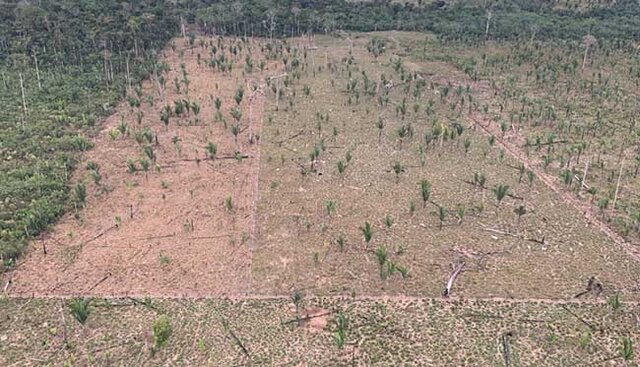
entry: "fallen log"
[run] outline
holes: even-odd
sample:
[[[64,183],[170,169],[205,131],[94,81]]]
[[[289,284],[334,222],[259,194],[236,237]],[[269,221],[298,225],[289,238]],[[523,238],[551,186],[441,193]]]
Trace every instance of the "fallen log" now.
[[[448,280],[443,292],[443,296],[444,298],[448,298],[451,294],[451,290],[456,279],[463,270],[465,266],[465,262],[461,262],[455,267],[454,268]]]
[[[511,365],[510,351],[509,338],[513,334],[510,332],[506,332],[508,333],[503,334],[501,340],[502,338],[502,343],[503,355],[505,362],[505,367],[510,367]]]

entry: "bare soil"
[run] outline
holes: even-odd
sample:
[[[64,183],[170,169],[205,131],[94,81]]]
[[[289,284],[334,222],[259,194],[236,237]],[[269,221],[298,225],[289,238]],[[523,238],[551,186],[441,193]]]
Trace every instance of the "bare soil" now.
[[[249,118],[253,123],[253,132],[259,134],[264,95],[261,88],[252,92],[250,85],[263,85],[264,75],[259,72],[245,75],[241,66],[228,73],[213,70],[204,64],[210,48],[188,47],[184,39],[176,39],[177,51],[167,48],[161,60],[170,65],[163,99],[154,81],[144,81],[141,111],[144,115],[139,125],[136,120],[137,111],[124,102],[117,107],[115,113],[104,122],[104,129],[94,140],[95,148],[88,153],[77,171],[75,180],[87,182],[88,195],[86,208],[66,216],[40,241],[33,242],[26,260],[8,275],[11,295],[61,295],[84,294],[117,295],[213,295],[240,294],[249,291],[251,256],[250,245],[254,237],[255,207],[260,143],[249,144]],[[132,158],[140,170],[139,159],[143,157],[142,149],[133,138],[134,133],[149,127],[157,139],[151,143],[157,157],[148,172],[128,173],[127,161]],[[160,120],[160,110],[180,99],[200,103],[200,116],[171,117],[167,128]],[[245,96],[240,108],[243,113],[237,147],[230,129],[232,123],[227,111],[236,104],[233,98],[238,87],[245,87]],[[99,165],[102,180],[99,186],[90,181],[84,167],[90,159]],[[176,91],[173,78],[182,79],[181,64],[185,65],[190,82],[188,95],[183,85],[180,95]],[[222,101],[222,111],[228,123],[214,120],[215,109],[213,101],[218,96]],[[127,136],[109,137],[122,120],[128,125]],[[217,144],[217,155],[214,160],[207,157],[205,147],[209,142]],[[233,159],[237,148],[248,159]],[[247,48],[234,59],[241,65]],[[253,40],[250,46],[257,55],[260,46]],[[225,206],[228,196],[232,201],[232,211]],[[153,105],[147,103],[146,96],[153,96]],[[202,54],[202,64],[198,65],[198,54]]]
[[[463,262],[467,265],[453,286],[453,297],[563,300],[582,292],[590,276],[605,285],[600,299],[623,293],[626,300],[636,300],[640,268],[625,243],[604,233],[600,223],[585,215],[539,171],[531,186],[518,172],[521,156],[509,154],[508,145],[490,145],[486,135],[473,129],[475,115],[452,105],[458,97],[453,90],[471,85],[475,97],[484,85],[475,85],[450,62],[413,59],[407,43],[425,36],[392,31],[388,52],[376,59],[364,48],[369,36],[288,40],[282,51],[287,57],[287,79],[279,82],[282,93],[277,107],[274,80],[267,85],[265,77],[283,74],[282,60],[267,62],[265,71],[245,74],[242,69],[246,44],[235,58],[233,73],[214,72],[204,64],[209,51],[201,46],[187,48],[184,40],[176,40],[177,52],[167,47],[165,59],[170,68],[164,102],[151,81],[145,82],[143,95],[154,95],[154,106],[142,101],[143,122],[138,126],[134,109],[123,103],[108,121],[85,160],[98,162],[103,179],[100,187],[90,182],[86,208],[68,215],[43,239],[48,253],[44,255],[42,241],[34,242],[26,260],[4,278],[10,295],[56,295],[210,297],[233,296],[290,296],[295,289],[318,295],[440,297],[454,265]],[[127,159],[140,160],[143,150],[131,137],[148,125],[157,136],[156,161],[159,171],[127,173]],[[173,117],[167,129],[159,119],[161,107],[187,97],[203,106],[196,125],[195,116]],[[424,135],[436,125],[458,122],[465,127],[463,136],[424,147]],[[418,99],[403,91],[404,84],[394,66],[397,55],[404,55],[404,69],[426,80],[426,87]],[[362,72],[378,84],[383,73],[392,83],[389,105],[379,106],[380,85],[373,97],[362,92]],[[245,87],[242,126],[237,145],[231,132],[233,97],[239,85]],[[406,271],[406,279],[398,270],[383,277],[375,252],[384,247],[389,261]],[[179,64],[184,63],[190,80],[189,94],[177,94],[171,80],[182,77]],[[500,184],[509,185],[511,195],[498,204],[491,189]],[[433,185],[429,202],[422,204],[419,182],[425,178]],[[227,125],[214,119],[213,98],[220,97]],[[130,136],[109,137],[122,118],[129,125]],[[487,178],[484,189],[470,185],[474,173],[483,173]],[[257,40],[251,41],[254,66],[264,57]],[[207,159],[204,148],[209,141],[218,145],[217,159]],[[374,228],[371,243],[365,243],[361,229],[367,221]],[[397,131],[402,124],[412,124],[414,136],[400,138]],[[346,83],[358,78],[359,96],[349,95]],[[408,114],[403,120],[397,109],[403,97],[408,101]],[[248,143],[250,115],[258,139],[255,144]],[[309,153],[321,145],[324,149],[312,168]],[[513,210],[523,204],[528,212],[518,220]],[[89,182],[86,171],[79,169],[75,179]],[[232,158],[237,148],[249,158],[239,161]],[[442,99],[441,89],[450,83],[452,94]],[[344,174],[337,172],[337,161],[347,162]],[[404,169],[396,176],[392,167],[398,161]],[[380,117],[386,124],[380,133],[375,124]],[[447,215],[440,223],[437,208],[442,207]],[[224,201],[231,196],[234,208],[228,211]],[[327,202],[333,202],[336,210],[327,213]],[[468,140],[469,152],[464,151],[463,140]],[[293,68],[292,59],[299,61],[299,67]],[[205,55],[198,66],[198,53]]]

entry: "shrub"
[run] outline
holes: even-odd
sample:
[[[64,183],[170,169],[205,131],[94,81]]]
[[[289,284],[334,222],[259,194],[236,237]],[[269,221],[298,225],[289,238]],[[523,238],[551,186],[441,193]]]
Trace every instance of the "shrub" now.
[[[84,298],[75,298],[70,301],[69,306],[71,310],[71,313],[76,320],[81,324],[84,325],[87,319],[90,312],[89,307],[90,299]]]
[[[153,325],[152,329],[153,333],[154,347],[159,348],[163,347],[167,342],[172,332],[172,328],[169,317],[165,315],[160,315],[156,320]]]

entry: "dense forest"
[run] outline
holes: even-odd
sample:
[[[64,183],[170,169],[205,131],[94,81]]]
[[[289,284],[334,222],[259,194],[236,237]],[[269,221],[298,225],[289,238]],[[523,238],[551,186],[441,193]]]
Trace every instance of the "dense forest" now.
[[[0,4],[0,101],[5,106],[0,113],[0,254],[5,267],[14,264],[29,238],[36,236],[66,210],[82,207],[87,191],[82,185],[67,187],[78,153],[91,148],[91,134],[98,127],[100,119],[110,113],[113,106],[159,66],[156,62],[158,52],[172,36],[196,32],[245,36],[281,37],[338,31],[406,30],[432,32],[444,41],[476,43],[490,40],[537,39],[579,41],[588,33],[601,40],[615,40],[618,46],[625,46],[640,37],[640,6],[637,1],[629,0],[579,9],[558,6],[563,2],[512,0],[489,2],[459,2],[449,1],[406,3],[384,1],[358,2],[341,0],[299,1],[252,0],[246,1],[114,1],[43,0],[39,1],[8,1]]]

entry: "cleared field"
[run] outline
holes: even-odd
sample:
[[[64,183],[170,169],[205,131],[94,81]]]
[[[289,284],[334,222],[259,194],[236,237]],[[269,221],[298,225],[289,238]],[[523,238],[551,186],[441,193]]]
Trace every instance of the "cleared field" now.
[[[7,275],[10,295],[155,295],[160,296],[289,295],[296,289],[319,295],[384,295],[439,296],[454,269],[464,266],[453,289],[455,296],[566,299],[580,293],[592,276],[603,286],[602,297],[623,294],[627,300],[638,298],[634,287],[640,275],[634,253],[602,232],[598,222],[585,217],[564,195],[504,148],[514,138],[496,131],[495,122],[487,129],[498,138],[490,138],[476,121],[492,117],[492,109],[484,109],[491,86],[460,71],[461,48],[437,55],[428,35],[396,32],[292,40],[268,46],[265,40],[198,39],[191,45],[181,38],[165,51],[166,73],[151,79],[111,116],[86,158],[88,170],[77,172],[77,182],[88,182],[86,206],[67,216],[53,231],[34,243],[26,261]],[[179,114],[177,104],[191,106]]]
[[[104,123],[104,130],[94,139],[95,149],[89,151],[74,180],[87,191],[83,207],[63,218],[52,231],[33,243],[26,260],[4,278],[11,283],[10,294],[70,295],[77,294],[126,295],[131,294],[160,295],[215,295],[248,292],[250,279],[250,243],[253,239],[254,195],[257,182],[259,150],[248,140],[259,132],[263,97],[260,87],[264,77],[259,69],[248,75],[241,66],[223,71],[210,66],[214,48],[230,57],[225,63],[242,63],[250,52],[260,51],[257,42],[243,44],[230,39],[224,41],[209,37],[191,46],[185,39],[177,39],[165,50],[156,75],[128,97]],[[241,115],[236,122],[228,113],[235,109]],[[244,93],[239,100],[235,100],[240,87]],[[264,63],[265,72],[273,63]]]
[[[48,234],[32,244],[26,260],[4,276],[4,290],[11,298],[0,298],[0,364],[5,365],[120,365],[285,365],[289,366],[390,365],[619,365],[632,358],[632,341],[638,339],[638,254],[633,244],[610,230],[605,216],[596,216],[559,183],[553,167],[541,168],[539,158],[522,147],[523,133],[540,133],[514,121],[504,130],[495,96],[514,97],[465,69],[466,49],[454,47],[444,50],[426,34],[387,32],[277,41],[220,38],[176,39],[166,50],[159,71],[106,121],[76,178],[76,196],[86,189],[86,199]],[[486,52],[506,52],[486,44]],[[478,69],[485,77],[498,70]]]
[[[466,270],[456,282],[456,293],[471,297],[568,298],[580,292],[593,275],[605,285],[605,295],[626,291],[640,276],[636,260],[554,191],[526,171],[518,161],[474,126],[483,95],[481,87],[449,61],[425,60],[415,57],[399,58],[418,50],[426,35],[392,32],[373,35],[386,41],[386,53],[376,58],[366,49],[372,36],[366,35],[349,38],[317,38],[315,51],[310,51],[298,80],[287,89],[287,100],[266,110],[267,120],[264,127],[260,183],[260,239],[254,252],[253,273],[255,292],[289,294],[292,289],[306,289],[317,294],[402,294],[439,296],[455,264],[466,263]],[[406,280],[399,272],[383,277],[377,251],[384,246],[388,261],[407,270]],[[509,195],[498,204],[493,189],[500,185],[509,186]],[[425,204],[421,192],[421,180],[430,183],[430,194]],[[372,235],[368,244],[362,230],[366,222],[371,223]],[[484,183],[474,185],[474,173],[484,177]],[[516,212],[522,205],[526,212],[519,218]],[[318,147],[318,159],[309,159]],[[380,87],[383,74],[388,88]],[[345,166],[340,174],[339,161]]]
[[[633,315],[640,311],[637,305],[624,304],[617,311],[604,304],[561,304],[482,301],[465,301],[441,302],[421,299],[385,300],[311,298],[301,301],[299,313],[288,299],[218,300],[157,300],[135,303],[131,300],[112,300],[94,299],[89,308],[89,317],[83,326],[67,313],[65,300],[41,299],[30,300],[10,299],[0,300],[0,326],[0,363],[5,366],[22,365],[80,365],[107,366],[134,363],[138,365],[232,365],[345,366],[504,365],[506,357],[512,365],[588,365],[611,366],[625,363],[622,359],[623,338],[638,338],[638,328]],[[167,338],[161,346],[154,343],[160,319],[165,320]],[[345,342],[342,347],[337,346],[338,318],[347,322],[341,322]]]

